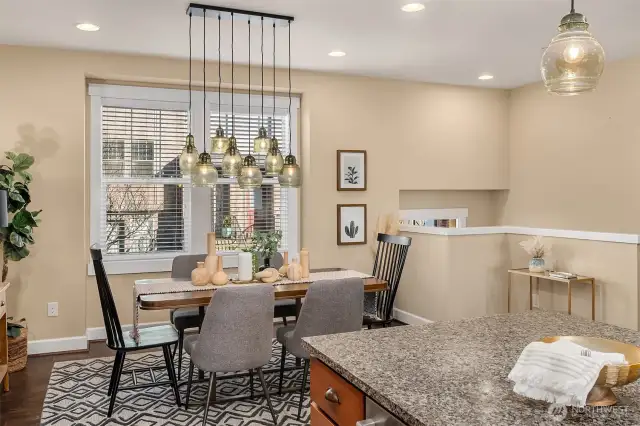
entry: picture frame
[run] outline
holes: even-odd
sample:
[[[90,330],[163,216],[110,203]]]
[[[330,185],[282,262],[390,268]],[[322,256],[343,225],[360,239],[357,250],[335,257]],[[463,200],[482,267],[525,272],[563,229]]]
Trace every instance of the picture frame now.
[[[367,155],[366,150],[337,150],[337,191],[366,191],[367,187]]]
[[[362,245],[367,244],[367,204],[337,204],[337,245]]]

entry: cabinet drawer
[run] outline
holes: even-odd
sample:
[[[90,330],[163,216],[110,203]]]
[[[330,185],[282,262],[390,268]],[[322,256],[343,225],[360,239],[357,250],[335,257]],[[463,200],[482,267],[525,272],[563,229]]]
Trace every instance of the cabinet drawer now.
[[[320,411],[316,403],[312,402],[310,412],[311,412],[310,416],[311,420],[311,426],[336,426],[333,422]]]
[[[364,394],[320,361],[316,359],[311,359],[311,399],[322,411],[328,415],[333,422],[340,426],[344,425],[353,426],[358,421],[364,419]]]

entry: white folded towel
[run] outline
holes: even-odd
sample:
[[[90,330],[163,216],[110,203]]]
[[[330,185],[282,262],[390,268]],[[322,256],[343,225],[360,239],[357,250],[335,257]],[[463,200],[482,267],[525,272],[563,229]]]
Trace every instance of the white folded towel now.
[[[565,405],[583,407],[586,403],[587,396],[593,387],[604,365],[612,365],[627,364],[623,354],[615,353],[605,353],[589,350],[568,340],[559,340],[553,343],[534,342],[529,344],[523,351],[507,378],[515,382],[514,392],[529,398]]]

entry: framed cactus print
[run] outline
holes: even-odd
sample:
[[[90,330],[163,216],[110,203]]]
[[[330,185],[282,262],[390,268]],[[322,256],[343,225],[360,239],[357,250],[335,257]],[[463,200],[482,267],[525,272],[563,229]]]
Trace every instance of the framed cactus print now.
[[[367,243],[367,223],[366,204],[337,204],[337,245],[355,245]]]
[[[365,150],[337,150],[337,191],[366,191],[367,187],[367,159]]]

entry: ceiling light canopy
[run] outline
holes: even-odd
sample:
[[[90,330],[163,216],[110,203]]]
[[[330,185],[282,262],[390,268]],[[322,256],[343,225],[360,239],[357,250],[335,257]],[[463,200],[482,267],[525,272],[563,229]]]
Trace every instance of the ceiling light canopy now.
[[[100,28],[98,25],[86,22],[84,23],[77,23],[76,28],[83,31],[92,32],[98,31]]]
[[[328,55],[332,57],[342,57],[346,56],[346,53],[343,51],[333,50],[335,51],[331,51]]]
[[[604,70],[605,58],[604,49],[588,30],[589,25],[585,16],[575,12],[574,0],[571,0],[571,10],[569,14],[563,17],[558,28],[558,34],[552,40],[542,56],[541,65],[541,73],[547,89],[550,93],[566,96],[574,95],[594,91]]]
[[[410,4],[405,4],[401,9],[402,11],[411,13],[412,12],[416,12],[424,10],[425,8],[424,4],[420,3],[408,3]]]
[[[494,79],[494,76],[490,74],[486,73],[482,74],[477,78],[480,80],[490,80]]]

